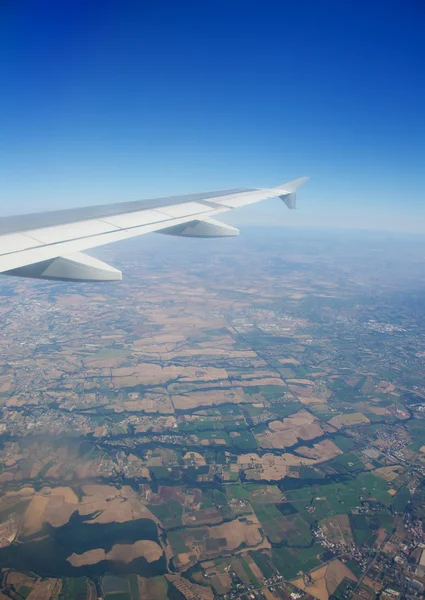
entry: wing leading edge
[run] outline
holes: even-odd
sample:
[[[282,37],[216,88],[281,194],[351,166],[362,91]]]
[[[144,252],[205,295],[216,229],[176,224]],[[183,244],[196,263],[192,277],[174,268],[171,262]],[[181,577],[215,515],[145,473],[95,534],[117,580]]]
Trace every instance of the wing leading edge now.
[[[82,251],[98,246],[151,232],[156,232],[185,237],[225,237],[239,234],[238,230],[212,218],[221,213],[268,199],[280,197],[291,210],[296,206],[296,191],[308,178],[302,178],[270,189],[232,190],[166,198],[149,201],[140,201],[42,213],[32,215],[0,218],[0,273],[12,275],[46,279],[85,281],[108,281],[122,279],[121,272],[92,257],[84,255]]]

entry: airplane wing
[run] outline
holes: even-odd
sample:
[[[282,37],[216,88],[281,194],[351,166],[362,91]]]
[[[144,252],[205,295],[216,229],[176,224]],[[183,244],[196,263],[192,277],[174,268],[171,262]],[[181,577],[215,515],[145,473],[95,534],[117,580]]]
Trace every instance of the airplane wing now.
[[[308,178],[303,178],[269,189],[251,189],[231,190],[98,206],[63,210],[19,216],[0,217],[0,273],[33,278],[75,281],[110,281],[123,279],[121,272],[113,267],[81,252],[94,247],[151,232],[188,237],[222,237],[238,235],[238,230],[214,219],[221,213],[264,200],[277,197],[281,198],[290,209],[296,208],[296,191]]]

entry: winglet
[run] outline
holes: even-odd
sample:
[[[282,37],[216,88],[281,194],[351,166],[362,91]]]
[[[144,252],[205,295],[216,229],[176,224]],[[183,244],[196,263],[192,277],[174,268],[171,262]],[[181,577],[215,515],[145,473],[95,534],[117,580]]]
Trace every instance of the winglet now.
[[[276,196],[280,198],[286,205],[290,209],[296,209],[296,193],[297,189],[307,181],[310,177],[303,177],[273,188],[276,192]]]

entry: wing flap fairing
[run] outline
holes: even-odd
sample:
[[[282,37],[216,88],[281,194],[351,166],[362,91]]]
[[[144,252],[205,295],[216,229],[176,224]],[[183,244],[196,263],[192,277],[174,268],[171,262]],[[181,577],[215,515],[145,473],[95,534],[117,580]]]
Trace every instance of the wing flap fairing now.
[[[157,233],[181,237],[206,238],[233,237],[239,235],[239,230],[233,227],[210,218],[207,218],[203,220],[195,220],[180,225],[176,225],[158,231]]]
[[[122,279],[122,273],[117,269],[93,257],[80,253],[75,253],[74,255],[59,257],[28,265],[6,272],[6,274],[37,279],[45,279],[67,281],[117,281]]]

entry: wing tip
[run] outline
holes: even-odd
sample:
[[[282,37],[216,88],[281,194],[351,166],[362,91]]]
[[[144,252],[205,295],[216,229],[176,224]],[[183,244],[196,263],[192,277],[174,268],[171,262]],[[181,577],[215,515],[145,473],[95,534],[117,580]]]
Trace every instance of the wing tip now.
[[[309,176],[305,176],[291,181],[284,184],[280,185],[275,188],[277,191],[291,193],[296,192],[298,189],[300,187],[311,178]]]

